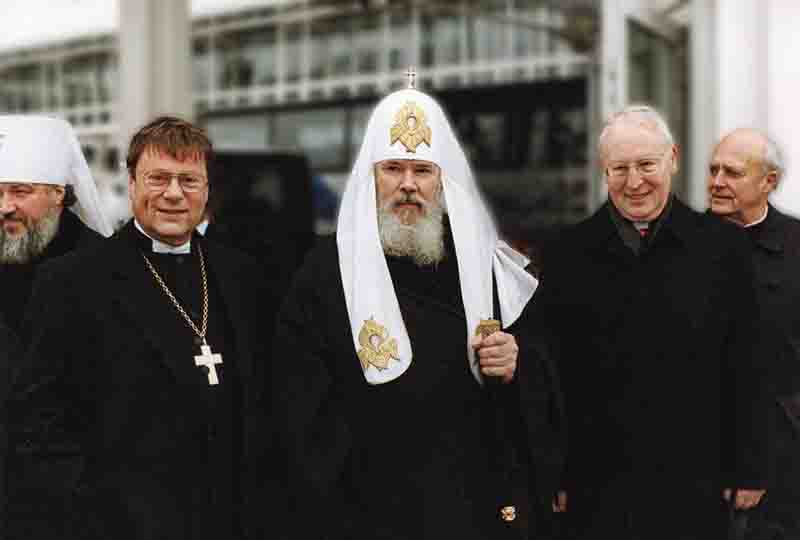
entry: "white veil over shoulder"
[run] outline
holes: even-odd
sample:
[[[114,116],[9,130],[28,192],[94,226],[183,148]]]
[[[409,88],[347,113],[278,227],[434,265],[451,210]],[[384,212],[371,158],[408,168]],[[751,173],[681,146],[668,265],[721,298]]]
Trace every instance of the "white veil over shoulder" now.
[[[413,159],[433,162],[440,167],[445,200],[457,256],[461,290],[467,321],[465,332],[465,358],[476,380],[482,384],[482,377],[468,341],[482,319],[498,318],[494,312],[492,276],[496,279],[502,321],[505,328],[517,319],[539,284],[524,268],[529,260],[500,239],[492,217],[473,176],[464,153],[441,107],[429,96],[414,89],[405,89],[390,94],[377,105],[368,122],[363,142],[343,195],[337,225],[337,241],[341,278],[356,352],[364,346],[358,337],[367,320],[372,319],[386,330],[386,337],[397,340],[397,358],[391,359],[384,370],[368,364],[363,371],[369,384],[385,383],[400,377],[412,363],[413,353],[380,240],[377,218],[374,164],[387,159]],[[423,113],[415,121],[422,129],[429,128],[428,137],[411,152],[403,143],[392,136],[392,128],[402,121],[401,110],[413,110]]]
[[[0,182],[47,184],[64,186],[72,185],[78,202],[70,208],[75,213],[92,229],[105,236],[110,236],[113,231],[104,216],[97,188],[76,136],[70,124],[63,120],[45,116],[9,115],[0,117]]]

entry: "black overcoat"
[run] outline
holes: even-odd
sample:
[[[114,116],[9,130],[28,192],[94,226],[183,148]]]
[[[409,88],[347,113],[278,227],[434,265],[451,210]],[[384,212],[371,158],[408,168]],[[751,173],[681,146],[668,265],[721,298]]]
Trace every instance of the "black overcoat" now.
[[[406,259],[389,258],[389,266],[414,353],[413,365],[396,380],[373,387],[366,382],[355,350],[340,277],[335,238],[321,239],[296,277],[278,317],[273,368],[276,424],[282,439],[287,475],[290,530],[297,539],[521,538],[525,527],[545,533],[544,523],[558,461],[554,407],[555,381],[546,352],[534,335],[517,336],[521,349],[515,384],[487,391],[479,386],[469,371],[466,359],[466,327],[455,258],[449,257],[435,269],[420,270]],[[499,507],[508,503],[518,506],[518,520],[509,525],[499,521]],[[501,411],[504,446],[498,444],[496,411]],[[516,333],[517,323],[507,331]]]
[[[10,408],[16,466],[21,470],[53,471],[52,493],[33,492],[41,500],[39,530],[57,531],[63,538],[168,539],[197,539],[216,534],[214,463],[204,462],[204,453],[214,442],[219,425],[211,424],[207,378],[193,363],[179,336],[186,336],[187,328],[145,268],[131,223],[97,248],[68,255],[42,268],[34,289],[29,317],[31,340],[28,353],[15,382],[15,395]],[[236,351],[235,368],[241,392],[235,396],[233,416],[240,421],[241,441],[234,441],[233,474],[241,481],[243,526],[248,529],[253,480],[258,480],[252,468],[270,428],[264,417],[262,394],[266,343],[272,320],[265,316],[263,328],[258,316],[269,307],[269,295],[256,267],[246,255],[195,237],[203,245],[210,282],[224,306],[210,306],[211,313],[224,314],[232,332],[230,347]],[[19,475],[9,494],[30,492],[24,475]],[[193,505],[205,495],[213,502],[199,513]],[[258,509],[262,516],[269,513],[269,503]]]
[[[5,315],[6,323],[10,329],[19,334],[22,324],[23,318],[30,295],[37,268],[46,262],[76,250],[85,249],[98,244],[103,239],[101,235],[87,226],[71,211],[65,210],[61,216],[57,233],[50,243],[36,260],[26,264],[0,265],[0,289],[3,300],[0,304],[0,313]]]
[[[675,199],[656,236],[639,257],[624,245],[605,204],[590,218],[566,230],[548,246],[541,298],[557,349],[557,362],[562,380],[569,437],[564,485],[570,496],[570,521],[589,538],[659,537],[706,538],[720,514],[719,493],[723,487],[757,488],[767,486],[769,471],[768,435],[764,375],[756,364],[752,346],[758,339],[758,315],[746,237],[733,226],[696,212]]]
[[[747,230],[751,240],[757,295],[766,331],[766,339],[759,357],[764,361],[777,361],[773,378],[775,386],[776,399],[772,404],[775,432],[775,480],[761,506],[755,513],[754,526],[764,525],[764,520],[772,526],[779,526],[791,531],[786,538],[800,536],[800,375],[800,272],[800,220],[787,216],[770,205],[765,221]]]

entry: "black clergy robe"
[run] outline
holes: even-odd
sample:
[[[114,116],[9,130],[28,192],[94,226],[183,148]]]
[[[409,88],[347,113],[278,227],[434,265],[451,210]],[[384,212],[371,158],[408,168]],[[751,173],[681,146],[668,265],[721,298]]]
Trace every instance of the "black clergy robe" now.
[[[674,198],[669,213],[660,220],[657,233],[637,255],[623,240],[606,205],[584,221],[566,230],[547,246],[544,278],[537,294],[555,344],[564,397],[569,437],[564,486],[569,496],[567,518],[573,530],[568,538],[704,540],[725,538],[727,514],[720,495],[725,487],[755,489],[769,487],[770,460],[766,375],[761,357],[756,352],[760,338],[760,325],[745,233],[711,216],[701,215]]]
[[[486,389],[478,384],[468,368],[466,324],[454,251],[436,267],[420,268],[407,259],[388,258],[389,267],[414,354],[413,363],[403,375],[387,384],[371,385],[366,382],[354,347],[340,279],[335,240],[327,237],[313,250],[288,293],[278,318],[273,369],[276,424],[281,435],[288,482],[289,537],[301,539],[522,538],[537,527],[543,530],[554,469],[555,426],[550,415],[554,394],[554,374],[548,369],[546,353],[535,339],[520,338],[519,366],[514,384]],[[518,520],[510,524],[499,521],[499,507],[510,504],[517,506]]]
[[[271,299],[258,277],[258,267],[240,253],[195,237],[191,255],[168,256],[149,253],[150,243],[130,223],[113,238],[97,248],[68,256],[42,268],[35,287],[29,319],[31,341],[26,363],[15,382],[15,395],[10,407],[13,453],[11,464],[9,526],[19,537],[158,539],[242,538],[255,521],[248,518],[254,457],[260,454],[270,430],[260,406],[267,333],[259,327],[258,312]],[[223,364],[216,366],[220,384],[210,387],[206,370],[194,365],[200,342],[146,268],[143,251],[199,328],[202,310],[202,292],[198,248],[202,246],[208,274],[209,299],[207,340],[213,351],[223,355]]]
[[[88,227],[72,212],[64,209],[61,216],[57,233],[45,250],[36,260],[23,264],[0,264],[0,315],[4,316],[6,323],[10,329],[19,335],[37,268],[45,262],[75,250],[83,249],[94,245],[104,239],[101,235]]]

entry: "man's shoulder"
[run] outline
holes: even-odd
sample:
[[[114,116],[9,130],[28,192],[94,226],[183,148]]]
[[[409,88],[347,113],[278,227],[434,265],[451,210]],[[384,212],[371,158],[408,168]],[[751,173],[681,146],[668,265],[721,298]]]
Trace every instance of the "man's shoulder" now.
[[[673,229],[697,255],[704,258],[726,252],[733,248],[746,251],[747,245],[747,236],[742,228],[708,211],[698,212],[679,200],[675,199],[671,219]]]

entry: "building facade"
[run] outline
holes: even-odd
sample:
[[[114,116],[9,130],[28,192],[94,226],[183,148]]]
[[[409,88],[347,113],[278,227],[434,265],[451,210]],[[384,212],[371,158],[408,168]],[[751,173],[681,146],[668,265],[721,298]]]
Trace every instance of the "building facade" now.
[[[196,119],[207,127],[217,147],[266,151],[289,151],[305,153],[317,177],[334,192],[342,189],[372,106],[380,97],[407,84],[406,70],[414,65],[417,87],[437,95],[449,114],[505,230],[521,238],[551,225],[574,221],[586,215],[592,205],[589,138],[592,116],[590,93],[594,69],[593,40],[599,12],[590,6],[566,9],[535,0],[452,0],[427,2],[264,2],[263,6],[192,16],[191,30],[192,98]],[[0,112],[42,112],[67,118],[77,129],[86,154],[110,203],[125,209],[125,177],[118,167],[121,156],[117,130],[119,57],[117,36],[109,33],[0,53]]]

